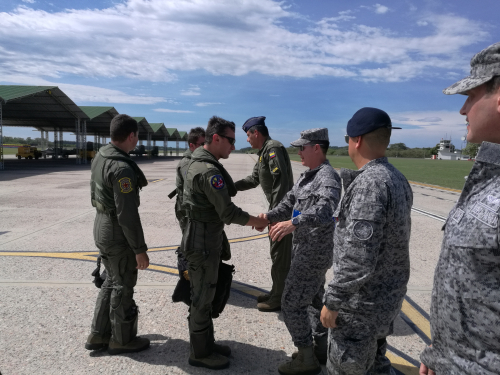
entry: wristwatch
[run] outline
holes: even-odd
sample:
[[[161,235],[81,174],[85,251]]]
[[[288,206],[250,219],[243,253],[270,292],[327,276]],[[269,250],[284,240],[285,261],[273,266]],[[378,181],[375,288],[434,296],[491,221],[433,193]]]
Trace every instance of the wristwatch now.
[[[293,217],[291,221],[294,226],[297,226],[299,223],[298,217]]]

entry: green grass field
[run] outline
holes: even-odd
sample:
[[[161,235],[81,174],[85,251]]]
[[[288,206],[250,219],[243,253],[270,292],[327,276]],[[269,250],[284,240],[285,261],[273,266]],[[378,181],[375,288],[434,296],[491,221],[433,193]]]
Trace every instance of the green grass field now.
[[[389,162],[402,172],[409,181],[413,181],[455,189],[462,190],[465,181],[464,176],[468,176],[474,162],[468,161],[434,160],[426,159],[389,158]],[[344,168],[357,169],[349,157],[345,156],[327,156],[331,164],[334,168]],[[291,160],[301,161],[299,155],[290,155]]]
[[[17,153],[18,149],[16,148],[3,148],[4,155],[15,155]]]

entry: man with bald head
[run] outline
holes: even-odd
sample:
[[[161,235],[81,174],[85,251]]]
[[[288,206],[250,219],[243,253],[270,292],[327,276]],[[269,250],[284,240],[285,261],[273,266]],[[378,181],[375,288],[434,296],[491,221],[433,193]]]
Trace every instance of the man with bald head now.
[[[393,322],[400,310],[406,291],[410,273],[409,246],[411,223],[410,215],[413,198],[411,187],[405,177],[389,163],[385,155],[393,127],[389,116],[382,110],[368,107],[358,110],[348,123],[346,139],[350,156],[358,170],[341,169],[341,176],[345,193],[341,202],[334,236],[333,261],[334,278],[329,284],[324,296],[321,320],[324,326],[329,328],[329,349],[327,367],[329,375],[382,375],[394,373],[386,356],[386,337],[393,332]]]

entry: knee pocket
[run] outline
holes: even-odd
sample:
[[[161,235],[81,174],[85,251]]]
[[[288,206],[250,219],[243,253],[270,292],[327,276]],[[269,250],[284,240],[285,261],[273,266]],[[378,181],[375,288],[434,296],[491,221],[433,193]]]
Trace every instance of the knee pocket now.
[[[371,364],[371,359],[375,358],[376,345],[376,341],[368,339],[360,339],[344,338],[331,340],[329,347],[329,357],[333,364],[344,372],[351,374],[365,374]]]

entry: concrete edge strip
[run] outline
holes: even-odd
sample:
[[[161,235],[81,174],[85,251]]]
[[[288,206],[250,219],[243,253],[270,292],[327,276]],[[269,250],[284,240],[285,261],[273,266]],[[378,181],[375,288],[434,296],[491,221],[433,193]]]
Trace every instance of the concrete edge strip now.
[[[463,192],[462,191],[462,190],[453,189],[451,188],[443,187],[436,185],[429,184],[412,181],[407,181],[411,184],[413,184],[419,186],[427,187],[439,190],[448,191],[459,193]]]

